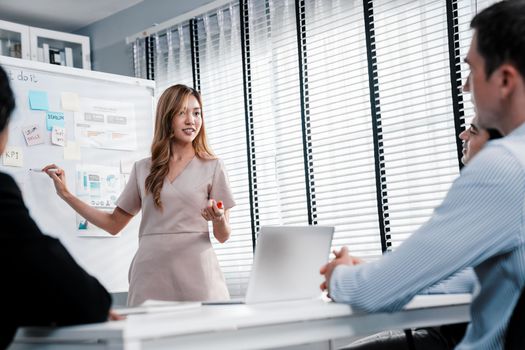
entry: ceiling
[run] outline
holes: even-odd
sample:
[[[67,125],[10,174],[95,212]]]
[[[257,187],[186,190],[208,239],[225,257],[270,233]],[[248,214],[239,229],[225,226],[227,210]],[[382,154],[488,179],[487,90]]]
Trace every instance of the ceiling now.
[[[69,32],[73,32],[95,22],[125,9],[143,1],[144,0],[0,0],[0,19],[17,23],[50,29]]]

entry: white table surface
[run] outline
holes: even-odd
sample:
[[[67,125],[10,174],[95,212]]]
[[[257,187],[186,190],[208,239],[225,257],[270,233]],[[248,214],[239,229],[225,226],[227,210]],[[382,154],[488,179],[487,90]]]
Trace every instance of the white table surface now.
[[[353,312],[350,306],[344,304],[328,303],[320,300],[312,301],[301,301],[248,305],[211,305],[192,309],[152,314],[130,315],[126,320],[87,325],[52,328],[33,327],[20,329],[11,349],[125,349],[129,350],[152,349],[259,349],[288,346],[354,336],[371,334],[383,330],[430,326],[468,321],[471,296],[467,293],[453,295],[437,295],[417,296],[401,311],[393,313],[376,313],[370,314]]]

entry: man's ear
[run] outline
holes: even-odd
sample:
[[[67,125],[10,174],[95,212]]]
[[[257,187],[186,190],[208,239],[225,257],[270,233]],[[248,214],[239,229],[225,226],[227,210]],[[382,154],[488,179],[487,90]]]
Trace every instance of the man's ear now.
[[[497,70],[499,71],[500,87],[501,97],[505,99],[511,96],[516,87],[517,81],[520,77],[519,73],[516,68],[512,65],[508,64],[504,64]]]

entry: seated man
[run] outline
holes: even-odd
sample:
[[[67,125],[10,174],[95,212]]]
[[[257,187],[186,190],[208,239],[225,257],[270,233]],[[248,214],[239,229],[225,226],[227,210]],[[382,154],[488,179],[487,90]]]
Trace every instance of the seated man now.
[[[484,128],[495,128],[505,136],[489,143],[477,154],[454,182],[442,204],[435,210],[431,218],[394,251],[371,263],[352,266],[353,260],[344,248],[335,259],[321,269],[326,279],[322,287],[328,287],[330,295],[335,301],[349,303],[355,310],[392,312],[403,308],[416,294],[470,266],[474,268],[480,287],[476,292],[471,305],[471,321],[464,337],[456,349],[503,349],[503,340],[509,319],[525,283],[525,151],[525,26],[525,1],[501,1],[476,14],[470,25],[475,30],[466,60],[470,67],[470,74],[464,86],[465,91],[471,91],[479,125]]]
[[[462,323],[455,325],[447,325],[439,327],[419,328],[412,331],[414,345],[417,350],[451,350],[459,343],[464,336],[467,324]],[[469,128],[460,133],[459,137],[463,142],[463,155],[461,161],[465,165],[478,153],[489,140],[501,138],[501,134],[496,130],[492,129],[486,130],[480,127],[476,117],[474,117]],[[400,330],[382,332],[359,340],[344,348],[346,350],[377,350],[382,349],[397,350],[406,350],[407,346],[407,340],[405,336],[405,332]],[[470,293],[474,292],[474,288],[477,283],[477,279],[472,268],[467,268],[462,271],[455,274],[449,278],[423,292],[422,294],[445,293]]]
[[[0,298],[3,304],[1,313],[0,349],[6,348],[13,338],[19,326],[39,326],[66,325],[107,321],[112,298],[102,285],[93,277],[89,275],[77,264],[58,240],[42,234],[40,230],[30,216],[23,202],[20,190],[10,176],[0,173],[0,265],[2,280],[0,291]],[[11,113],[15,106],[13,94],[5,71],[0,66],[0,155],[4,152],[8,136],[8,124]]]

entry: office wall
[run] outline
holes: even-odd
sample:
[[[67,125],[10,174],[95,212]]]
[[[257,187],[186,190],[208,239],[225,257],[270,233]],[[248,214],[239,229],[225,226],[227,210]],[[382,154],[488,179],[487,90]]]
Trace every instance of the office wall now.
[[[123,75],[133,76],[133,62],[131,53],[131,49],[125,42],[125,38],[151,26],[181,15],[213,1],[214,0],[194,0],[190,1],[178,0],[145,0],[138,4],[92,24],[75,32],[77,34],[90,36],[91,40],[91,53],[92,69],[94,70]]]

